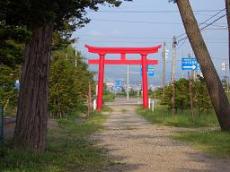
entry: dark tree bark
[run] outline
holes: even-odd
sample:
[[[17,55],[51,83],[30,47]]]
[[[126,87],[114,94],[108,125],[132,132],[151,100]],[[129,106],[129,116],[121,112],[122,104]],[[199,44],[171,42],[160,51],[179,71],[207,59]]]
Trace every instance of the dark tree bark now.
[[[16,126],[15,130],[14,137],[15,146],[25,148],[31,150],[35,152],[44,152],[46,145],[47,126],[48,114],[48,77],[51,46],[52,37],[53,29],[52,25],[47,25],[33,29],[31,41],[26,45],[24,57],[24,63],[22,68],[22,72],[18,107],[17,116]]]
[[[225,0],[226,13],[227,19],[228,33],[228,45],[229,59],[229,64],[230,64],[230,0]],[[229,65],[229,69],[230,69],[230,65]]]
[[[201,66],[201,70],[204,76],[205,81],[206,81],[210,97],[219,122],[220,126],[222,130],[230,130],[230,108],[228,100],[219,77],[215,69],[214,65],[212,61],[206,45],[202,36],[197,22],[191,7],[189,0],[177,0],[176,2],[180,12],[186,32],[193,50],[197,59]]]

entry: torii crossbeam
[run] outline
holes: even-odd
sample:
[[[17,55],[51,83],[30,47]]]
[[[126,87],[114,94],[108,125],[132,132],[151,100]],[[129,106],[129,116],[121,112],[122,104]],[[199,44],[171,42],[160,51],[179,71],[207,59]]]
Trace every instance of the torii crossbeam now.
[[[152,47],[97,47],[86,45],[85,46],[88,50],[88,52],[93,53],[95,53],[99,55],[99,59],[92,59],[88,60],[88,64],[98,64],[99,66],[98,79],[98,87],[97,106],[97,110],[100,111],[102,107],[103,103],[103,97],[104,67],[105,64],[112,65],[142,65],[142,79],[143,99],[143,106],[144,108],[148,108],[148,84],[147,69],[147,65],[156,65],[158,64],[158,60],[147,59],[148,54],[151,54],[159,52],[158,51],[161,47],[161,45],[156,46]],[[126,54],[138,54],[142,57],[141,58],[140,60],[136,60],[126,59]],[[105,59],[106,54],[120,54],[120,59]]]

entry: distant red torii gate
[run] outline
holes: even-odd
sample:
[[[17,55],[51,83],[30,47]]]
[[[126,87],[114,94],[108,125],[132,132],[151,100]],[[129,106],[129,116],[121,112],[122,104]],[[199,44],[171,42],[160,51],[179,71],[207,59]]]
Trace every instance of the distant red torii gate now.
[[[97,47],[86,45],[85,46],[88,50],[88,52],[93,53],[95,53],[99,55],[99,59],[92,59],[88,60],[88,64],[99,64],[98,81],[98,87],[97,106],[97,110],[100,111],[102,107],[103,103],[103,93],[104,73],[104,66],[105,64],[114,65],[142,65],[142,78],[143,98],[143,106],[144,108],[148,108],[148,86],[147,69],[147,65],[154,65],[158,64],[158,60],[151,60],[147,59],[148,54],[157,53],[161,45],[152,47],[122,47]],[[141,60],[136,60],[126,59],[126,54],[140,54],[141,56]],[[120,54],[122,58],[118,59],[105,59],[106,54]]]

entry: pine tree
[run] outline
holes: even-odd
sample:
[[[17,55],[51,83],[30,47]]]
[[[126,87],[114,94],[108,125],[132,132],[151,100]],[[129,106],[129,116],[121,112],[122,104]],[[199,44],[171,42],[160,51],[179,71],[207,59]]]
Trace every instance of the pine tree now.
[[[86,0],[38,0],[40,1],[32,0],[10,0],[6,1],[1,1],[0,18],[0,22],[10,26],[18,26],[25,27],[31,34],[31,38],[26,44],[24,54],[24,61],[22,69],[22,73],[20,81],[21,85],[19,99],[16,125],[14,137],[15,146],[27,148],[37,152],[44,152],[46,145],[47,124],[48,116],[48,74],[50,62],[51,48],[53,32],[55,31],[65,34],[62,36],[67,36],[76,28],[84,26],[85,23],[89,22],[88,18],[84,17],[86,13],[86,8],[90,8],[94,10],[98,9],[97,5],[106,3],[111,4],[116,6],[120,4],[120,2],[116,0],[102,0],[98,1]]]

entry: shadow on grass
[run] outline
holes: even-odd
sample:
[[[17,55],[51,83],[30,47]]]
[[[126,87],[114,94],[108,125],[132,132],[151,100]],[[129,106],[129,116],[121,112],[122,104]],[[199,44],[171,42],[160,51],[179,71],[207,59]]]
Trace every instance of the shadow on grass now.
[[[78,171],[101,171],[101,169],[109,163],[107,157],[103,154],[105,154],[105,150],[96,147],[92,141],[89,141],[88,136],[96,131],[102,129],[102,124],[106,118],[102,115],[98,114],[94,114],[82,124],[78,124],[75,122],[75,118],[64,119],[58,120],[58,125],[59,127],[49,130],[48,139],[48,144],[46,152],[43,154],[36,154],[22,150],[17,150],[12,147],[10,143],[6,144],[7,145],[1,147],[0,156],[0,171],[5,172],[40,172],[42,171],[47,172]]]

